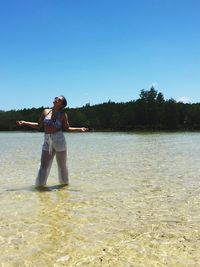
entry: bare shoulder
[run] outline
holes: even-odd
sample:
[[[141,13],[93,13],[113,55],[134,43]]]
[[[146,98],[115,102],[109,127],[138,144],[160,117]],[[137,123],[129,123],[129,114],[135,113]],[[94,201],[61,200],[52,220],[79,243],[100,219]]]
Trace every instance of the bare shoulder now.
[[[68,117],[66,112],[64,111],[62,111],[61,114],[62,119],[67,119]]]
[[[48,113],[52,110],[50,109],[44,109],[42,114],[45,116],[48,114],[50,114]]]

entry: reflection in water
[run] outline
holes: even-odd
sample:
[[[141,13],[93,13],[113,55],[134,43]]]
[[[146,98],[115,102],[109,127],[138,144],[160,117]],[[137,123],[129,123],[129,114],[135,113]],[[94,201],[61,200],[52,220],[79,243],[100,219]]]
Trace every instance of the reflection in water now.
[[[1,251],[0,260],[2,266],[98,266],[175,266],[200,266],[199,254],[200,232],[199,222],[200,214],[199,210],[200,198],[200,159],[199,155],[200,147],[200,133],[148,134],[99,133],[67,135],[69,156],[70,182],[69,187],[61,187],[57,185],[57,167],[53,166],[46,191],[38,191],[31,185],[34,181],[39,161],[40,149],[43,136],[39,133],[0,133],[0,146],[3,152],[0,156],[0,181],[1,207],[0,225],[1,229],[0,240]]]

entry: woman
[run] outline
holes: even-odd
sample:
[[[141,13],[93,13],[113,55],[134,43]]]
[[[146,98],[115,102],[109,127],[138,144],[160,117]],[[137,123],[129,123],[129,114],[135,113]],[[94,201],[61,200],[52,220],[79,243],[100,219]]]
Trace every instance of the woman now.
[[[50,171],[54,156],[56,155],[57,164],[58,166],[58,175],[60,184],[64,185],[68,185],[68,179],[67,156],[67,152],[66,141],[64,136],[63,131],[78,132],[83,132],[88,131],[88,128],[83,127],[81,128],[74,128],[69,126],[67,114],[62,110],[67,104],[65,97],[61,95],[55,98],[53,102],[53,109],[45,109],[42,114],[38,122],[30,122],[21,120],[16,122],[18,126],[24,125],[29,126],[33,128],[38,129],[43,127],[45,132],[44,137],[44,141],[42,149],[41,162],[40,167],[37,178],[35,183],[36,187],[42,187],[46,185],[47,179]]]

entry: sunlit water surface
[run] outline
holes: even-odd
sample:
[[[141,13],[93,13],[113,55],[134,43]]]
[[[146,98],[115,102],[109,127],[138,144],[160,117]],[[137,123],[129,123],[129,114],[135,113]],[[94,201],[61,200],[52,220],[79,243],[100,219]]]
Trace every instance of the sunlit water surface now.
[[[200,266],[200,133],[98,133],[66,134],[68,146],[68,162],[70,174],[70,186],[63,188],[58,188],[57,169],[55,160],[48,181],[48,191],[37,191],[33,185],[40,161],[41,148],[43,140],[43,133],[21,133],[0,132],[0,141],[0,262],[1,266],[82,266],[123,266],[145,266],[175,266]]]

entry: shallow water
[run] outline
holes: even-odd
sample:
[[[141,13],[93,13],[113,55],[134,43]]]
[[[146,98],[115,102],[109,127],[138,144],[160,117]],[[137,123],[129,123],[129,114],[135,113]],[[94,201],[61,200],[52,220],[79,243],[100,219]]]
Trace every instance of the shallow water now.
[[[157,266],[200,266],[200,173],[200,133],[131,133],[98,133],[66,134],[68,146],[68,162],[70,174],[70,186],[62,188],[58,188],[56,162],[54,162],[48,181],[48,187],[46,191],[36,191],[33,185],[40,161],[40,156],[43,139],[43,133],[24,133],[0,132],[0,194],[1,198],[0,209],[0,266],[59,266],[123,266],[132,266],[136,267]]]

